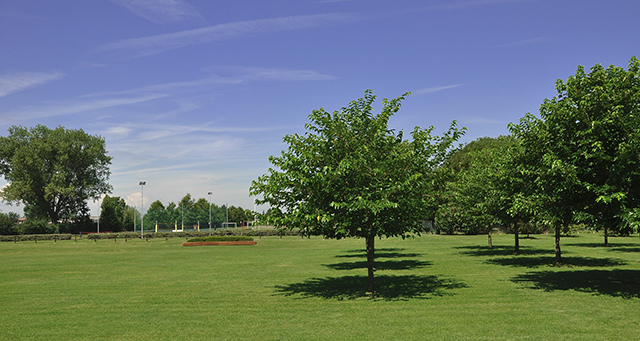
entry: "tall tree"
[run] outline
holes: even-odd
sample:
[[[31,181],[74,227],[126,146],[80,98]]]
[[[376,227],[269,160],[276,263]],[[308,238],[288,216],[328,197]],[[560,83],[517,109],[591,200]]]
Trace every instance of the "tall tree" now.
[[[542,148],[541,161],[545,165],[550,181],[560,181],[559,176],[572,179],[573,183],[572,201],[564,204],[572,207],[573,211],[587,213],[596,226],[604,229],[604,244],[608,246],[608,236],[610,229],[619,229],[626,212],[633,211],[640,203],[640,61],[634,56],[628,64],[628,70],[611,65],[607,69],[597,63],[587,74],[583,66],[579,66],[575,75],[569,77],[566,82],[560,79],[556,83],[557,96],[545,100],[540,108],[540,121],[535,124],[538,136],[535,148]],[[566,193],[557,193],[556,198],[567,197]]]
[[[88,215],[87,199],[98,200],[102,194],[111,192],[112,188],[108,181],[110,173],[109,168],[112,158],[108,156],[105,147],[105,141],[102,137],[90,135],[81,130],[67,129],[60,127],[51,130],[42,124],[29,129],[19,126],[13,126],[8,129],[10,135],[0,137],[0,172],[9,183],[0,193],[2,200],[9,203],[22,202],[25,206],[25,211],[37,218],[47,218],[50,222],[67,221],[74,217]]]
[[[304,234],[323,235],[328,238],[358,237],[365,239],[367,256],[369,291],[375,293],[374,271],[375,267],[375,253],[374,242],[376,237],[408,236],[422,229],[422,221],[435,215],[432,193],[436,170],[448,156],[452,144],[460,137],[464,130],[458,130],[454,122],[446,133],[440,137],[432,135],[433,127],[426,129],[415,128],[411,134],[412,139],[403,139],[403,132],[396,132],[388,127],[389,118],[399,110],[402,101],[407,94],[391,100],[383,99],[381,113],[373,114],[373,105],[376,97],[371,90],[367,90],[363,98],[350,102],[348,106],[330,113],[322,109],[314,110],[309,118],[304,135],[286,135],[283,140],[290,146],[278,156],[272,156],[268,159],[277,169],[270,168],[268,172],[252,183],[249,195],[261,195],[263,199],[257,199],[256,203],[270,205],[273,213],[265,217],[266,222],[278,227],[299,228]]]
[[[528,179],[533,186],[528,194],[530,202],[535,203],[537,217],[553,227],[555,231],[555,264],[562,264],[560,239],[563,230],[574,221],[574,213],[579,209],[581,199],[584,195],[583,189],[577,179],[575,167],[558,159],[549,153],[550,149],[548,145],[551,138],[545,121],[528,114],[520,120],[519,124],[510,125],[511,132],[518,138],[521,145],[520,153],[514,154],[513,167],[524,179]]]
[[[113,197],[106,195],[103,199],[101,204],[100,221],[102,225],[102,229],[111,231],[118,232],[124,229],[126,219],[127,207],[125,200],[119,197]]]

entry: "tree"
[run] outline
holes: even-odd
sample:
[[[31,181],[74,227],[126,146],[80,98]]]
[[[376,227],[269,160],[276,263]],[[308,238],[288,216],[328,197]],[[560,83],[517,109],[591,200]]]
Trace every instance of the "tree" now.
[[[635,56],[629,61],[628,70],[611,65],[607,69],[597,63],[587,74],[581,65],[575,75],[569,77],[566,82],[559,79],[556,83],[557,96],[551,99],[546,99],[540,109],[540,117],[544,120],[548,136],[546,156],[554,159],[572,168],[583,194],[578,210],[588,213],[597,227],[604,229],[605,246],[608,245],[608,232],[621,226],[621,219],[625,208],[638,207],[640,177],[640,62]]]
[[[376,97],[371,90],[367,90],[363,98],[350,102],[348,106],[330,113],[322,109],[314,110],[309,118],[304,135],[286,135],[283,140],[290,146],[279,155],[268,158],[277,169],[270,168],[266,174],[253,181],[250,190],[250,195],[261,195],[263,199],[257,199],[256,204],[269,204],[272,212],[264,218],[265,222],[281,228],[298,228],[305,235],[323,235],[327,238],[339,238],[356,237],[365,239],[367,256],[369,291],[374,293],[375,248],[374,243],[376,237],[410,236],[422,230],[422,221],[432,217],[435,213],[432,189],[437,180],[435,170],[448,156],[452,144],[462,135],[464,130],[458,130],[454,122],[442,137],[432,135],[433,127],[426,129],[415,128],[411,134],[412,139],[403,139],[403,132],[396,132],[388,127],[389,118],[400,109],[401,102],[407,94],[391,100],[383,99],[381,113],[374,115],[372,105]]]
[[[579,66],[577,72],[566,81],[560,80],[556,82],[557,95],[551,99],[545,99],[540,108],[540,119],[527,114],[518,124],[511,127],[514,133],[521,136],[525,152],[521,160],[522,169],[535,177],[539,190],[537,196],[549,221],[556,228],[556,264],[561,262],[559,238],[561,230],[577,219],[588,219],[598,227],[604,229],[604,245],[608,245],[609,229],[620,230],[631,226],[629,219],[640,203],[640,61],[634,57],[629,62],[628,70],[611,65],[606,69],[598,64],[591,68],[590,73],[586,73],[583,66]]]
[[[105,141],[102,137],[90,135],[81,130],[67,129],[60,127],[51,130],[42,124],[29,129],[19,126],[13,126],[8,129],[10,135],[0,137],[0,172],[9,183],[0,193],[2,200],[8,203],[22,202],[25,206],[25,212],[35,218],[45,218],[51,222],[68,221],[75,217],[87,216],[89,211],[87,204],[88,199],[98,200],[102,194],[111,192],[112,186],[107,182],[110,174],[109,167],[112,158],[108,156],[105,147]]]
[[[547,123],[543,120],[528,114],[521,118],[519,125],[513,124],[509,127],[512,133],[519,141],[521,149],[519,153],[513,155],[513,168],[521,177],[528,180],[534,187],[529,187],[530,191],[525,193],[536,210],[537,219],[542,220],[555,229],[555,264],[562,264],[560,241],[562,230],[567,228],[574,220],[574,214],[580,206],[580,200],[585,194],[577,178],[575,167],[556,158],[550,151],[549,141],[552,139],[547,128]]]
[[[15,219],[10,214],[0,213],[0,235],[13,235],[18,234],[17,223]]]
[[[161,211],[165,209],[165,208],[161,201],[157,200],[153,202],[152,202],[149,207],[147,211]]]
[[[127,207],[125,200],[119,197],[111,197],[107,195],[103,199],[101,204],[100,221],[103,230],[118,232],[124,229],[126,219]]]

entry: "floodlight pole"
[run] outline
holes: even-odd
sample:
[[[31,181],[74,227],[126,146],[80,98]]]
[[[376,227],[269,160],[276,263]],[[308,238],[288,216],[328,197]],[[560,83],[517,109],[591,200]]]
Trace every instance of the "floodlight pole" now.
[[[98,235],[100,232],[100,212],[101,208],[100,204],[100,200],[98,200],[99,205],[98,208],[98,213],[97,230]]]
[[[212,192],[208,192],[209,198],[209,235],[211,235],[211,197],[213,193]]]
[[[226,227],[228,230],[228,221],[229,223],[228,218],[228,201],[226,204]]]
[[[139,184],[141,187],[141,239],[145,237],[143,235],[144,231],[144,203],[143,186],[146,185],[146,181],[140,181]]]

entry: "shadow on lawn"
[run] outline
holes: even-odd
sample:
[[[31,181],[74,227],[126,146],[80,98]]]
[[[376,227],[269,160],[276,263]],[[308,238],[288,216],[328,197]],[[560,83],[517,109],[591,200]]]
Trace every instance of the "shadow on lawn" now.
[[[583,271],[562,271],[556,272],[552,271],[532,272],[519,275],[511,279],[514,283],[530,283],[532,288],[537,289],[541,289],[549,292],[559,290],[572,290],[589,293],[596,295],[605,295],[630,299],[633,298],[640,298],[640,270],[585,270]]]
[[[604,243],[572,243],[566,245],[582,247],[599,248],[603,248],[609,251],[621,252],[636,253],[640,253],[640,244],[636,243],[609,243],[608,247],[604,247]]]
[[[555,257],[530,257],[512,256],[514,257],[502,258],[497,258],[486,260],[485,263],[489,264],[507,266],[526,267],[531,268],[543,266],[553,266],[555,261]],[[562,259],[563,266],[590,267],[607,267],[625,265],[628,263],[622,259],[604,258],[578,257],[570,257],[563,256]]]
[[[427,276],[405,275],[400,276],[382,275],[374,277],[378,292],[372,297],[368,290],[368,276],[352,276],[317,278],[308,279],[303,282],[276,286],[276,293],[287,296],[298,295],[303,298],[317,297],[327,299],[347,299],[370,298],[387,300],[427,299],[437,296],[454,295],[447,290],[467,287],[464,283],[449,279],[436,276]]]
[[[610,242],[608,247],[604,246],[604,242],[600,242],[598,243],[568,243],[565,245],[570,246],[586,247],[593,248],[600,248],[613,249],[619,247],[640,247],[640,244],[636,243],[616,243]]]
[[[375,260],[375,266],[376,270],[405,270],[417,268],[422,268],[426,266],[432,265],[433,263],[429,261],[407,260],[399,260],[381,261]],[[333,264],[325,264],[326,267],[337,270],[350,270],[363,268],[367,269],[368,265],[366,261],[358,261],[356,262],[345,262]]]
[[[399,252],[405,250],[398,248],[381,248],[375,250],[375,258],[394,258],[417,257],[422,256],[421,254],[413,253],[407,253]],[[361,250],[350,250],[346,251],[347,255],[338,255],[334,257],[338,258],[366,258],[366,251],[359,249]]]
[[[488,248],[488,246],[462,246],[458,247],[455,247],[455,249],[460,249],[464,251],[459,252],[466,255],[475,256],[506,256],[513,255],[515,250],[513,246],[493,246],[493,248]],[[554,250],[539,249],[533,248],[526,246],[520,246],[520,255],[552,254],[554,254]]]

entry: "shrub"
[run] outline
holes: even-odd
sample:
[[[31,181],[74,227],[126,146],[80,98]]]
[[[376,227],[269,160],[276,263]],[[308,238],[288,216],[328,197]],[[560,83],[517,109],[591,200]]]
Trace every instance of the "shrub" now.
[[[18,234],[18,230],[16,224],[16,223],[8,214],[0,213],[0,235],[14,235]]]
[[[46,220],[34,219],[28,219],[20,225],[19,229],[21,233],[26,235],[31,234],[51,234],[55,232],[55,225],[49,224]]]

